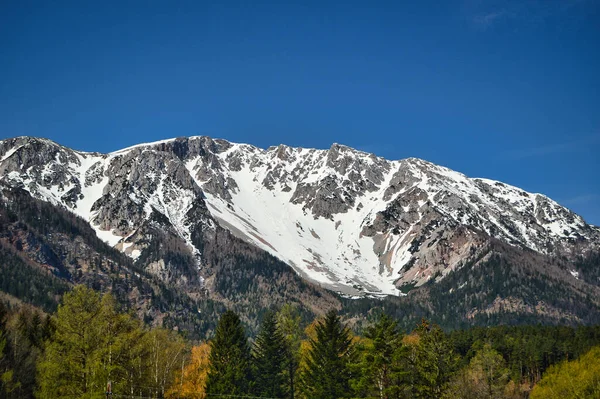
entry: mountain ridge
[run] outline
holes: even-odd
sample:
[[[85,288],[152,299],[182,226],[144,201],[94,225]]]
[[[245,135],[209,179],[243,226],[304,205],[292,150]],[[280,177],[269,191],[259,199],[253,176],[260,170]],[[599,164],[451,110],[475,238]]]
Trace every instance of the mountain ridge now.
[[[235,308],[252,329],[266,308],[292,302],[301,308],[307,319],[334,307],[358,325],[380,309],[393,315],[410,327],[423,316],[450,328],[530,320],[546,323],[593,323],[600,320],[600,229],[543,195],[529,193],[504,183],[468,176],[414,157],[394,162],[338,144],[322,150],[275,146],[266,149],[200,136],[133,146],[106,154],[72,150],[47,139],[23,137],[0,141],[0,216],[9,222],[0,227],[0,245],[5,263],[0,270],[4,290],[14,296],[13,286],[23,273],[33,276],[34,287],[18,284],[21,299],[37,301],[48,307],[71,284],[84,283],[104,291],[114,291],[121,302],[145,320],[175,328],[190,329],[199,337],[210,332],[220,308]]]
[[[401,286],[420,286],[440,272],[444,275],[451,271],[477,241],[474,237],[481,233],[546,254],[584,252],[597,245],[600,229],[586,223],[577,215],[541,194],[533,194],[498,181],[468,176],[417,158],[392,161],[336,143],[327,150],[309,149],[279,145],[266,149],[203,136],[193,136],[140,144],[105,154],[72,150],[47,139],[22,137],[0,141],[0,176],[13,184],[21,184],[36,197],[65,207],[90,222],[100,238],[136,259],[145,250],[138,230],[156,213],[166,217],[178,236],[191,248],[200,268],[201,254],[192,242],[193,230],[204,223],[209,230],[217,222],[239,237],[283,260],[303,276],[328,288],[348,294],[402,294]],[[36,157],[26,157],[28,144],[38,148]],[[19,154],[19,162],[10,163],[15,153]],[[201,209],[193,216],[186,214],[193,209]],[[164,266],[155,265],[159,274]],[[38,157],[53,152],[53,157]],[[467,231],[455,230],[466,225]]]

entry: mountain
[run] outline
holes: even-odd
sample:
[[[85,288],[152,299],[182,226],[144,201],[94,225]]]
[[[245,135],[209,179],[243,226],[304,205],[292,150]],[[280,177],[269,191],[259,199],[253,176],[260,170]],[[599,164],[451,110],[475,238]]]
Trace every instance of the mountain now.
[[[17,191],[81,218],[92,232],[116,253],[128,255],[124,263],[168,287],[174,287],[196,303],[210,296],[226,306],[251,292],[257,295],[253,307],[270,302],[264,299],[275,269],[287,288],[274,296],[281,302],[286,291],[298,302],[315,297],[314,313],[327,306],[340,306],[340,300],[323,288],[349,296],[402,296],[410,292],[432,313],[440,313],[433,301],[463,289],[468,282],[475,291],[486,291],[486,282],[461,281],[461,275],[473,278],[474,271],[486,264],[506,265],[509,274],[539,275],[538,286],[531,300],[525,301],[517,291],[511,298],[491,297],[476,310],[465,308],[463,319],[509,307],[531,313],[547,285],[554,281],[585,303],[585,308],[598,310],[600,294],[597,267],[589,262],[600,252],[600,229],[542,194],[533,194],[497,181],[473,178],[417,158],[391,161],[337,144],[326,150],[295,148],[282,145],[266,149],[205,137],[180,138],[139,145],[107,154],[75,151],[43,138],[20,137],[0,141],[0,179],[7,208],[15,205],[8,192]],[[546,314],[569,315],[583,320],[559,303]],[[239,273],[253,263],[256,274]],[[444,285],[449,292],[439,292]]]

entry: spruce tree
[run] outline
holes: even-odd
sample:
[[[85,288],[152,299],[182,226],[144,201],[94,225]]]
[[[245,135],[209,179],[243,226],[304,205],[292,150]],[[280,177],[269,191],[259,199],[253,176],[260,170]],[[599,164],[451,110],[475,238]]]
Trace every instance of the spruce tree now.
[[[251,387],[251,374],[250,351],[244,329],[238,315],[232,311],[226,311],[221,317],[218,324],[214,338],[211,342],[210,365],[207,378],[206,391],[207,395],[249,395]]]
[[[305,366],[301,378],[303,389],[307,397],[314,399],[327,399],[348,398],[352,396],[352,391],[350,386],[351,372],[351,365],[354,360],[354,353],[351,333],[347,327],[342,324],[334,309],[327,313],[324,319],[317,323],[315,330],[316,338],[310,340],[310,346],[305,361]]]
[[[285,338],[277,325],[275,313],[268,311],[264,317],[253,350],[253,359],[255,374],[255,387],[254,392],[257,396],[273,398],[286,398],[286,374],[287,358],[288,352]]]
[[[361,365],[361,377],[358,387],[362,392],[362,396],[386,399],[396,398],[400,396],[406,372],[402,366],[402,361],[406,353],[406,348],[401,341],[403,337],[398,328],[398,323],[384,313],[375,324],[366,328],[364,336],[368,339]]]
[[[454,352],[450,341],[438,325],[432,324],[425,320],[424,319],[415,331],[419,338],[415,361],[416,380],[413,388],[417,391],[414,397],[425,398],[440,397],[447,385],[450,379],[456,371],[458,367],[458,357]]]

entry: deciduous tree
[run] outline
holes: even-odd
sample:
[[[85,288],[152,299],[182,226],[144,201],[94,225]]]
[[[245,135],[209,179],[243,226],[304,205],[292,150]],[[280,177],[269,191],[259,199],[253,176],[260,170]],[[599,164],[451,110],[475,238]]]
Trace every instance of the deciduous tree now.
[[[572,361],[566,361],[550,367],[545,373],[543,377],[531,392],[531,399],[560,399],[583,398],[597,399],[600,398],[600,346],[596,346],[580,358]]]
[[[184,368],[182,372],[169,391],[167,397],[173,399],[178,398],[189,399],[187,398],[202,399],[206,398],[206,383],[209,366],[210,347],[209,343],[204,342],[199,345],[192,347],[190,359]]]

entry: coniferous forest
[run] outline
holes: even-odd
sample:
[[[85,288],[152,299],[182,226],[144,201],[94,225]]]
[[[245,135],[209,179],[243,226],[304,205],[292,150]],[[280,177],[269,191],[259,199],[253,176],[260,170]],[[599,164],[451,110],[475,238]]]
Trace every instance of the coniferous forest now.
[[[103,398],[108,396],[118,398],[201,398],[219,397],[242,398],[508,398],[600,398],[600,327],[530,326],[477,327],[448,332],[424,319],[408,332],[402,331],[395,319],[383,314],[360,331],[353,331],[334,309],[304,326],[299,310],[290,304],[265,312],[257,336],[250,337],[241,317],[231,310],[222,313],[213,337],[205,342],[186,340],[181,332],[159,328],[149,328],[131,314],[120,311],[116,300],[109,294],[102,294],[84,286],[77,286],[65,295],[57,311],[51,315],[25,304],[3,304],[0,309],[0,397],[8,398]]]

